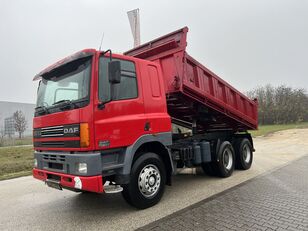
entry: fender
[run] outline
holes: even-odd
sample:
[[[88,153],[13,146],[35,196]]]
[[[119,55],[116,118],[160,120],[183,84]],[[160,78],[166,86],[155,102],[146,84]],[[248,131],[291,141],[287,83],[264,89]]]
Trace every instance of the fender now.
[[[171,145],[172,143],[172,136],[171,132],[163,132],[165,133],[149,134],[143,135],[136,140],[135,143],[130,146],[128,146],[125,152],[124,166],[122,170],[122,175],[129,175],[130,173],[133,160],[135,154],[138,149],[142,145],[146,143],[153,142],[158,142],[165,146]],[[174,170],[174,168],[172,160],[171,155],[168,149],[167,149],[171,165],[172,173]]]

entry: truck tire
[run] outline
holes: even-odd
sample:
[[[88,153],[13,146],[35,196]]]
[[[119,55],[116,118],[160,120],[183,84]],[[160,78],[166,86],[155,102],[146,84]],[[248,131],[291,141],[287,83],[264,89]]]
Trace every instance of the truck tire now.
[[[252,164],[253,158],[253,150],[252,146],[250,142],[247,138],[243,138],[245,139],[238,139],[234,146],[235,150],[236,158],[236,168],[239,169],[246,170],[250,168]]]
[[[165,166],[161,158],[157,154],[153,153],[144,153],[134,162],[131,171],[130,180],[130,184],[123,185],[123,189],[122,194],[127,203],[139,209],[144,209],[153,206],[159,202],[163,195],[165,187],[166,181],[166,173]]]
[[[215,162],[215,167],[217,171],[218,176],[223,177],[223,178],[231,176],[234,170],[235,164],[235,153],[233,148],[230,142],[228,141],[224,141],[220,146],[217,155],[217,162]]]

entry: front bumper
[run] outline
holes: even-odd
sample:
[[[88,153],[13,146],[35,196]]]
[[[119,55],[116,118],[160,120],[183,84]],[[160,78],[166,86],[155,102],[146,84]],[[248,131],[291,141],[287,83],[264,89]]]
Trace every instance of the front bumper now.
[[[61,186],[62,187],[68,189],[70,189],[79,191],[87,191],[99,193],[103,193],[104,191],[103,184],[102,175],[92,176],[79,176],[48,171],[35,168],[33,170],[33,177],[37,179],[41,180],[45,182],[49,179],[57,180]]]
[[[77,153],[71,154],[58,152],[34,152],[34,157],[37,161],[37,169],[38,169],[65,174],[85,176],[93,176],[102,175],[102,169],[103,171],[102,162],[102,158],[101,153]],[[80,173],[77,169],[77,163],[87,163],[87,173]]]

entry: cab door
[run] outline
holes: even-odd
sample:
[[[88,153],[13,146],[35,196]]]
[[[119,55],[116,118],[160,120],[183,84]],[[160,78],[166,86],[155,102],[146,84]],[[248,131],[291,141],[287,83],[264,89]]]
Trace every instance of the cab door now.
[[[109,57],[105,57],[101,56],[99,59],[98,76],[98,103],[106,102],[103,107],[95,106],[94,111],[95,149],[106,149],[129,146],[135,142],[140,136],[144,134],[144,126],[146,121],[144,111],[141,79],[138,75],[136,62],[132,60],[127,60],[120,58],[113,58],[113,61],[120,61],[121,65],[121,81],[119,84],[115,84],[113,89],[114,93],[113,101],[110,101],[111,97],[110,92],[110,85],[108,77],[108,63],[110,62]]]

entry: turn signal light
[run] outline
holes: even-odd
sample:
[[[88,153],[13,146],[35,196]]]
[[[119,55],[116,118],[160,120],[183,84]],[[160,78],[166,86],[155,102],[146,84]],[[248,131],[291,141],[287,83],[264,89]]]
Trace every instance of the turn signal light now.
[[[80,126],[80,147],[85,148],[85,147],[89,147],[90,143],[90,140],[89,127],[88,123],[81,123]]]

